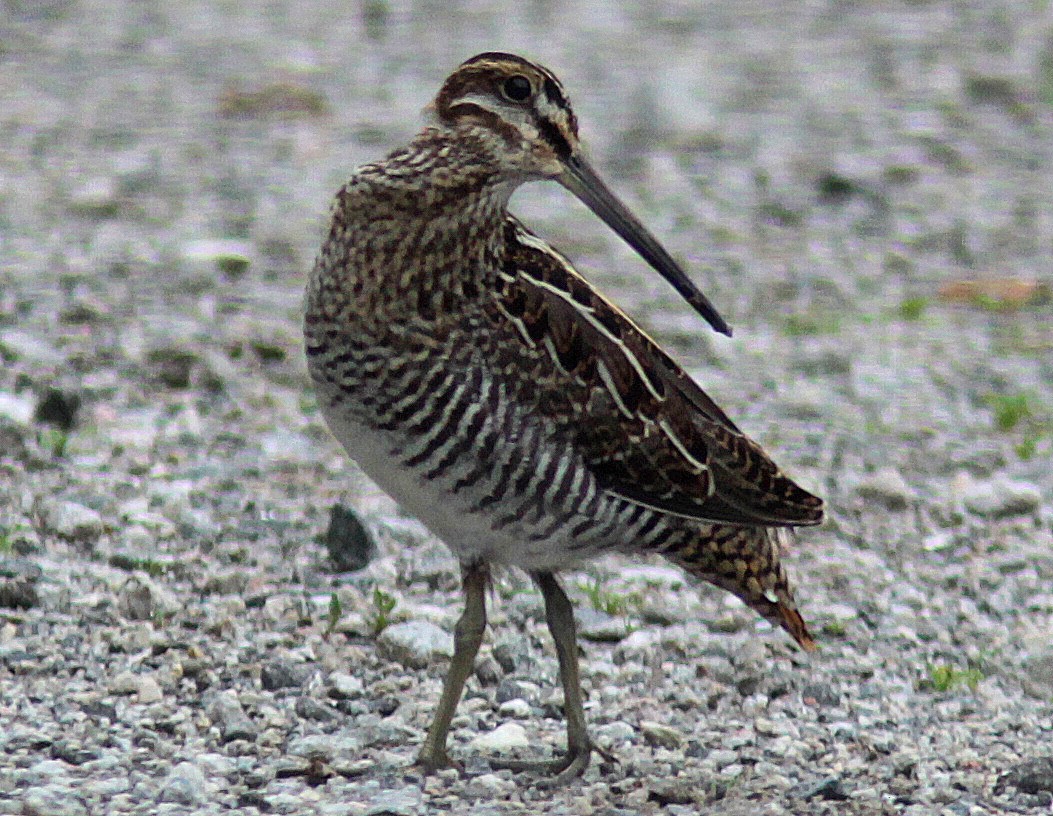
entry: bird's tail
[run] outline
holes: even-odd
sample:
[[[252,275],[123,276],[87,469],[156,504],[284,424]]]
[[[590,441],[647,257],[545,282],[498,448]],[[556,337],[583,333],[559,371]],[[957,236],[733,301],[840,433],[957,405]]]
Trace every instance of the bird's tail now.
[[[803,649],[813,652],[817,647],[795,603],[792,588],[780,559],[780,549],[792,534],[790,529],[742,526],[708,525],[699,533],[696,527],[690,534],[685,534],[679,543],[665,550],[663,555],[689,573],[734,594],[763,617],[788,632]]]

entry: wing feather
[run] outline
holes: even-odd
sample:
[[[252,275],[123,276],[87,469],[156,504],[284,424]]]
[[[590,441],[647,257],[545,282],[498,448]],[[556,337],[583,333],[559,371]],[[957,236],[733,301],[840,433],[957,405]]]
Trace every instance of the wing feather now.
[[[567,260],[510,217],[506,234],[510,251],[496,300],[502,317],[516,324],[514,333],[533,342],[531,386],[538,406],[579,449],[602,486],[629,501],[669,513],[709,522],[789,526],[821,523],[823,502],[788,478],[755,442],[741,432],[719,407],[647,334],[576,272]]]

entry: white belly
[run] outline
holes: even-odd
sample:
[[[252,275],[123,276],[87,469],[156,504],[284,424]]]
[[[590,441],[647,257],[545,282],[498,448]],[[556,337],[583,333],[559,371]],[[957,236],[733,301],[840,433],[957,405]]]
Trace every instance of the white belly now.
[[[375,430],[350,417],[338,406],[322,406],[330,427],[355,462],[378,486],[398,502],[401,508],[418,519],[448,546],[458,560],[464,563],[480,561],[516,566],[529,571],[554,570],[571,566],[592,553],[572,548],[565,535],[560,533],[538,540],[535,534],[541,525],[525,519],[497,529],[493,521],[502,511],[496,508],[492,513],[479,512],[472,507],[472,497],[457,495],[451,487],[460,474],[456,469],[444,476],[425,480],[420,471],[404,467],[400,461],[398,440],[391,433]]]

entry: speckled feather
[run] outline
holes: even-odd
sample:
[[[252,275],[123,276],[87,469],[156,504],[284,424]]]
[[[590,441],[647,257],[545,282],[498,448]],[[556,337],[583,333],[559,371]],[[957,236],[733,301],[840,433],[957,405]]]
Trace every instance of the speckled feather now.
[[[333,432],[368,474],[437,533],[462,561],[492,560],[543,571],[561,568],[606,550],[661,553],[693,574],[734,593],[806,647],[812,645],[780,561],[776,529],[820,522],[823,503],[790,480],[650,338],[574,270],[570,263],[507,213],[508,199],[519,183],[552,176],[577,140],[577,125],[562,88],[552,74],[520,58],[481,54],[450,77],[432,105],[435,123],[386,159],[360,168],[336,196],[331,227],[308,286],[305,335],[311,373]],[[529,75],[538,90],[530,110],[521,111],[488,96],[506,76]]]

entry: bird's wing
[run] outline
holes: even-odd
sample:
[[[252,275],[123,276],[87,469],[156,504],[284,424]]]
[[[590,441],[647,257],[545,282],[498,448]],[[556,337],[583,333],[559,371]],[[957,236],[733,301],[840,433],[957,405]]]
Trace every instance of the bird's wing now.
[[[576,272],[568,261],[510,217],[506,235],[510,249],[494,295],[499,317],[514,326],[514,340],[521,354],[505,349],[499,353],[511,356],[508,364],[529,375],[530,401],[560,428],[565,438],[577,447],[602,487],[633,502],[677,515],[713,522],[786,526],[819,524],[823,516],[822,501],[786,477],[759,445],[742,433],[716,404],[656,343]]]

